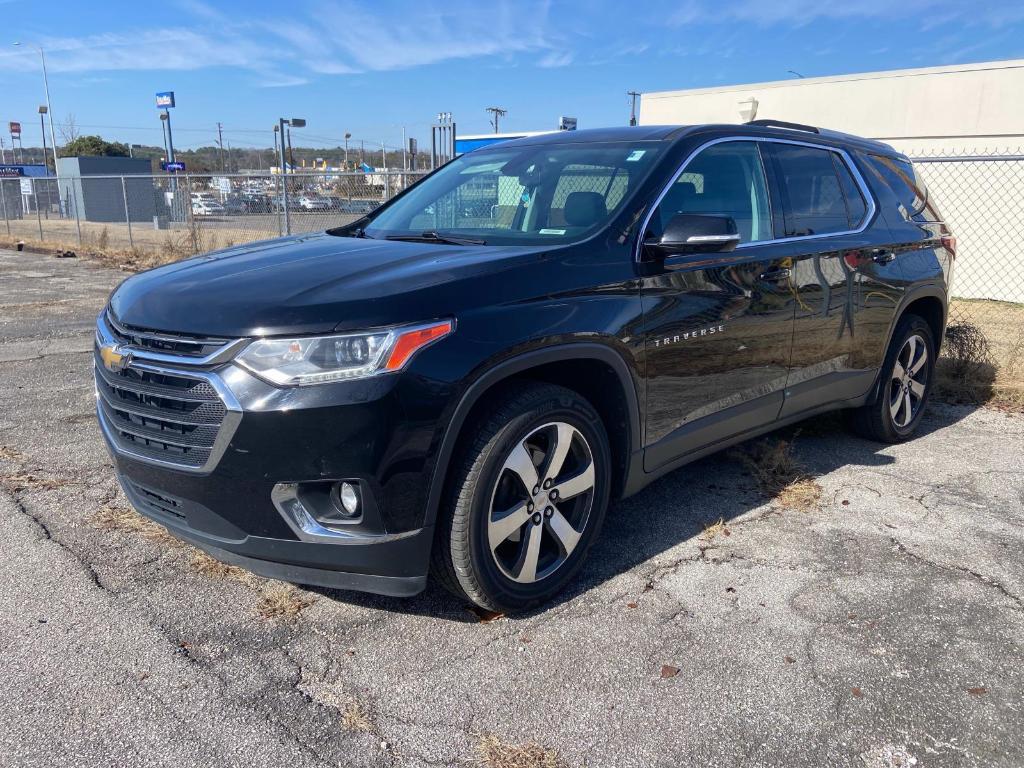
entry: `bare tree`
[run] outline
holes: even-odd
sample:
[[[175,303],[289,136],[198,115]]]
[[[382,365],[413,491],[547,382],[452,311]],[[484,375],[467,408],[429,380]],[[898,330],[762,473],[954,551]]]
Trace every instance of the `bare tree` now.
[[[73,142],[80,136],[80,132],[78,131],[74,114],[69,112],[65,118],[64,122],[59,124],[59,130],[64,143],[65,144]]]

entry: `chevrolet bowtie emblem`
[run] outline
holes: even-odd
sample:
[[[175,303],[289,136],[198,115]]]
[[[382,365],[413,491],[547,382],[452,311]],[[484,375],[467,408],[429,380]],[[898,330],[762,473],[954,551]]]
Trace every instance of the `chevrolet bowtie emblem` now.
[[[109,346],[101,346],[99,350],[100,356],[106,369],[116,373],[125,369],[131,362],[131,352],[122,352],[118,345],[111,345]]]

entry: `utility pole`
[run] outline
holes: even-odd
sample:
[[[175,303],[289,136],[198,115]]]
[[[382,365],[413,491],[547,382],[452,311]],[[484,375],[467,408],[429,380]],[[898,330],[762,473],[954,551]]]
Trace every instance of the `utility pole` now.
[[[636,109],[636,105],[637,99],[641,94],[638,92],[630,90],[626,92],[631,99],[631,110],[629,124],[631,126],[637,126]]]
[[[489,122],[494,128],[494,133],[499,133],[499,119],[503,117],[507,114],[507,110],[499,107],[489,107],[484,110],[489,113],[493,113],[493,119]]]
[[[226,169],[224,155],[224,151],[222,131],[222,123],[217,121],[218,142],[221,168],[222,174]]]

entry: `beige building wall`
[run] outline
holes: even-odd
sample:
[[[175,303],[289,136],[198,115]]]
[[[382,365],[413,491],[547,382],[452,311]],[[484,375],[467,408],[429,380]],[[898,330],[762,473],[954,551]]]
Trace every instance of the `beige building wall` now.
[[[944,151],[1000,151],[1024,149],[1024,59],[975,64],[789,80],[712,88],[646,93],[642,94],[639,122],[643,124],[741,123],[741,102],[757,99],[756,118],[769,118],[809,124],[882,140],[909,154],[928,154]]]
[[[977,64],[791,80],[714,88],[648,93],[641,97],[640,124],[742,123],[741,111],[757,100],[756,118],[771,118],[828,128],[880,140],[911,156],[1024,154],[1024,59]],[[952,292],[959,297],[1024,302],[1024,160],[974,161],[918,164],[931,193],[958,237],[958,257]]]

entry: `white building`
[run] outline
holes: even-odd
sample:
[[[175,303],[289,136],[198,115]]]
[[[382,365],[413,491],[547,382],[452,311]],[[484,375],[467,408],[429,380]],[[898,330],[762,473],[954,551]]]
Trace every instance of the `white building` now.
[[[973,64],[822,77],[642,94],[640,124],[738,123],[767,118],[828,128],[880,140],[915,158],[953,156],[1024,155],[1024,59]],[[1024,160],[987,161],[974,159],[951,162],[920,162],[918,167],[958,237],[959,255],[953,289],[956,296],[1024,302]]]
[[[642,95],[639,122],[645,124],[739,123],[756,118],[770,118],[825,127],[883,141],[907,153],[916,155],[949,152],[985,153],[1020,149],[1024,141],[1024,59],[974,64],[788,80],[711,88],[646,93]],[[754,118],[746,117],[753,106]]]

